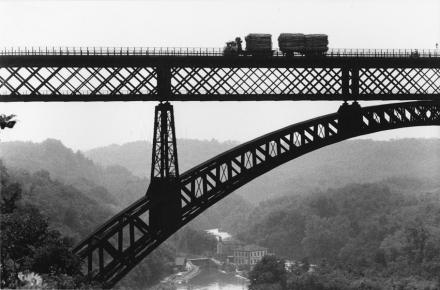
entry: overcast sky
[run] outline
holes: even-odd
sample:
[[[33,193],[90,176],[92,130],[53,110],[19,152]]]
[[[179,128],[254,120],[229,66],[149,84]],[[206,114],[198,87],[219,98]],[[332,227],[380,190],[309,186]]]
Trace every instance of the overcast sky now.
[[[142,1],[34,1],[0,0],[0,47],[53,46],[186,46],[221,47],[228,40],[254,32],[270,33],[275,37],[282,32],[325,33],[329,35],[330,48],[434,48],[436,42],[440,43],[440,0],[330,0],[250,1],[219,0],[189,1],[180,0]],[[0,134],[1,141],[18,140],[41,141],[49,137],[62,140],[64,144],[74,149],[86,149],[116,143],[152,138],[154,103],[117,103],[0,103],[0,113],[16,113],[20,122],[13,130],[3,130]],[[178,138],[189,138],[245,141],[286,125],[324,114],[335,112],[340,104],[336,102],[251,102],[208,103],[193,102],[189,103],[174,103]],[[440,137],[440,130],[434,126],[390,131],[367,136],[377,139],[412,137]]]

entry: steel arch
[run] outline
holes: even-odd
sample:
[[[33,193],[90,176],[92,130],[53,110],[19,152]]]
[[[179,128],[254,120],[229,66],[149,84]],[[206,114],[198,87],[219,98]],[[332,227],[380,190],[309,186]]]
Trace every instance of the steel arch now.
[[[88,272],[107,287],[111,287],[116,283],[145,257],[171,235],[206,209],[236,189],[259,176],[284,163],[312,151],[353,137],[385,130],[416,126],[440,125],[440,101],[415,101],[417,102],[397,103],[362,108],[353,106],[347,111],[341,110],[337,112],[285,127],[238,146],[211,159],[181,174],[178,180],[182,207],[182,222],[171,226],[171,231],[153,231],[149,223],[149,215],[155,204],[148,195],[140,199],[108,221],[75,248],[74,252],[86,261]]]

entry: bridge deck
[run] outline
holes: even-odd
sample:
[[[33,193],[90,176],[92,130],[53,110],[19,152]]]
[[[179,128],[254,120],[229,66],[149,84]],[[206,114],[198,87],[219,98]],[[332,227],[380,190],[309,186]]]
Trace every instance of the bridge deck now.
[[[30,48],[3,48],[0,52],[0,56],[14,56],[37,55],[41,56],[54,55],[77,55],[82,56],[93,55],[97,56],[101,55],[106,56],[112,55],[149,56],[223,56],[223,49],[216,47],[32,47]],[[416,55],[419,57],[440,57],[440,49],[359,49],[331,48],[326,54],[327,57],[413,57]],[[273,56],[280,57],[284,56],[280,50],[276,49],[273,52]],[[302,56],[298,53],[294,53],[294,56]]]
[[[22,50],[0,50],[0,101],[8,102],[21,101],[222,101],[307,100],[440,100],[440,50],[385,50],[355,49],[331,49],[325,56],[282,56],[281,52],[275,50],[272,56],[223,56],[220,48],[161,48],[64,48],[54,49],[33,48]]]

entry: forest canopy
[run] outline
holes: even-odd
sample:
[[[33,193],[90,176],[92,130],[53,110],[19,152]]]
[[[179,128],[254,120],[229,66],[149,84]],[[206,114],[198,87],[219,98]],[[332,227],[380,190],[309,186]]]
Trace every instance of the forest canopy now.
[[[249,227],[240,234],[243,240],[256,242],[271,249],[281,257],[294,261],[315,265],[311,273],[308,267],[297,267],[287,272],[282,289],[359,289],[361,281],[370,287],[364,289],[398,289],[438,289],[440,285],[440,191],[438,187],[432,191],[417,193],[407,189],[410,183],[404,180],[394,179],[382,183],[366,184],[356,184],[303,196],[280,199],[261,204],[248,219]]]

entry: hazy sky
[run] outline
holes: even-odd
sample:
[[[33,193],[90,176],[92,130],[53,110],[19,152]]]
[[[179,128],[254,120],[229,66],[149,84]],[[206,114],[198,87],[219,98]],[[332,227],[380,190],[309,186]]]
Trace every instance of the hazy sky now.
[[[440,42],[440,0],[330,0],[250,1],[218,0],[180,1],[85,1],[5,1],[0,0],[0,48],[15,46],[189,46],[222,47],[225,41],[254,32],[271,33],[274,37],[282,32],[325,33],[329,35],[330,48],[434,48],[436,42]],[[85,149],[115,143],[152,138],[154,103],[137,102],[127,103],[0,103],[0,113],[16,113],[20,122],[13,130],[5,130],[0,133],[1,141],[18,140],[40,141],[49,137],[62,140],[64,144],[74,149]],[[336,102],[251,102],[208,103],[193,102],[189,103],[174,103],[178,138],[191,138],[245,141],[281,127],[316,116],[336,111],[340,104]],[[408,137],[440,137],[440,130],[433,126],[384,132],[367,137],[381,139]]]

